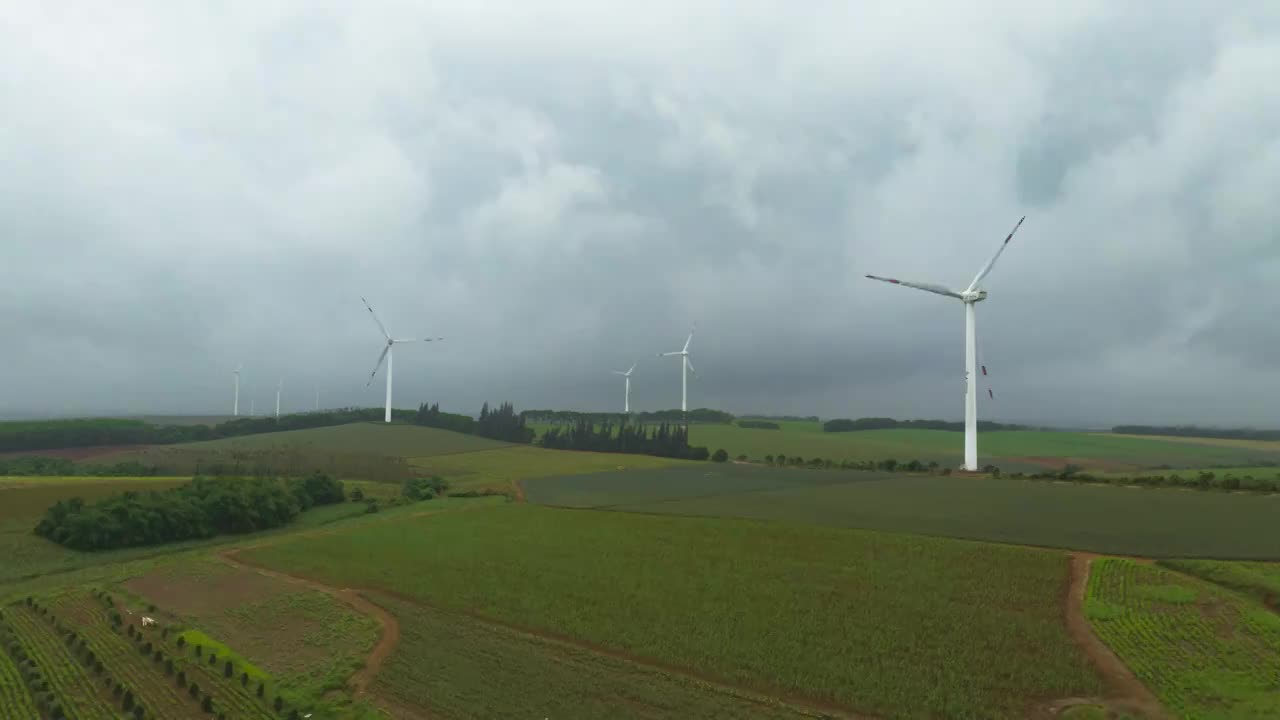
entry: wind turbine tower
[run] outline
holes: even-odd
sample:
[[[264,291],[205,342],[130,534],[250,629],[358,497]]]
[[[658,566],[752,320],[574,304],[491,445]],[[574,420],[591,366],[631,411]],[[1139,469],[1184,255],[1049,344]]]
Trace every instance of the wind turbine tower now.
[[[240,375],[242,367],[242,364],[238,364],[236,368],[233,372],[234,380],[234,391],[233,416],[238,416],[238,403],[240,384]]]
[[[419,342],[428,342],[444,340],[440,337],[417,339],[397,339],[392,337],[378,318],[363,296],[362,301],[385,338],[386,342],[366,386],[371,384],[384,359],[386,360],[387,368],[385,418],[386,423],[391,423],[392,395],[393,365],[392,347],[396,344]]]
[[[681,357],[682,365],[682,394],[681,411],[687,415],[687,374],[690,372],[696,373],[690,361],[690,353],[689,349],[696,325],[692,329],[681,351],[661,353],[657,356],[661,357],[676,356]]]
[[[975,304],[987,299],[987,291],[980,289],[980,285],[987,276],[1025,219],[1024,215],[1007,236],[996,252],[964,291],[956,291],[940,285],[923,283],[915,283],[867,274],[868,278],[916,289],[960,300],[965,305],[966,319],[966,375],[964,471],[978,471],[977,444],[977,394],[976,319]]]
[[[636,366],[634,363],[628,371],[613,371],[613,373],[624,377],[625,381],[624,408],[624,414],[629,415],[629,403],[630,381],[631,376]]]
[[[276,401],[275,416],[278,421],[280,414],[280,405],[282,385],[282,377],[278,382],[276,397]]]

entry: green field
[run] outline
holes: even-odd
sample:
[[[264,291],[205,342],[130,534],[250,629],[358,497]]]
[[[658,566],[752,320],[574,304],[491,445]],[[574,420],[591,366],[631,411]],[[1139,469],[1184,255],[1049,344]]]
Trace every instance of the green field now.
[[[336,453],[371,453],[407,458],[467,452],[505,447],[510,444],[481,437],[414,425],[374,423],[352,423],[352,424],[250,435],[166,446],[178,450],[259,450],[291,446],[308,446]]]
[[[1124,559],[1104,558],[1093,561],[1084,610],[1095,632],[1160,699],[1166,708],[1183,718],[1280,718],[1280,616],[1243,597],[1176,573]]]
[[[491,623],[388,597],[375,596],[376,601],[398,617],[401,645],[377,677],[374,691],[393,706],[429,709],[434,716],[462,719],[571,717],[576,718],[670,718],[675,714],[690,720],[718,718],[797,719],[811,715],[713,686],[689,677],[663,671]],[[423,668],[448,668],[447,672],[423,673]]]
[[[1100,681],[1065,632],[1059,603],[1067,576],[1067,558],[1051,551],[898,535],[731,520],[662,517],[507,505],[487,509],[378,523],[246,550],[245,559],[343,586],[389,591],[439,607],[606,647],[663,664],[696,669],[727,682],[839,705],[889,718],[929,715],[962,718],[1021,717],[1030,702],[1097,692]]]
[[[525,483],[529,501],[549,505],[608,508],[628,512],[747,518],[829,526],[872,529],[1153,557],[1206,557],[1252,559],[1280,559],[1280,496],[1201,492],[1171,489],[1147,489],[1001,478],[971,478],[771,468],[737,464],[705,465],[692,467],[543,479]]]
[[[1089,469],[1120,471],[1159,466],[1194,467],[1280,460],[1280,447],[1241,446],[1228,444],[1177,442],[1164,439],[1112,435],[1103,433],[1028,431],[994,431],[979,435],[980,464],[992,463],[1007,471],[1032,471],[1060,468],[1069,462]],[[963,433],[932,430],[897,429],[831,433],[800,429],[768,430],[746,429],[730,425],[693,424],[690,428],[690,444],[725,449],[732,458],[742,454],[759,461],[767,455],[861,461],[884,459],[934,461],[945,467],[958,467],[963,456]]]
[[[685,461],[639,455],[551,450],[525,446],[510,446],[497,449],[458,454],[410,458],[410,464],[422,474],[438,475],[447,479],[453,491],[486,490],[505,492],[514,490],[514,484],[529,479],[587,473],[610,472],[616,474],[622,471],[639,469],[643,470],[693,464]]]
[[[1196,576],[1219,585],[1251,595],[1274,609],[1280,610],[1280,564],[1259,562],[1231,562],[1207,560],[1178,559],[1161,561],[1160,565],[1188,574]]]

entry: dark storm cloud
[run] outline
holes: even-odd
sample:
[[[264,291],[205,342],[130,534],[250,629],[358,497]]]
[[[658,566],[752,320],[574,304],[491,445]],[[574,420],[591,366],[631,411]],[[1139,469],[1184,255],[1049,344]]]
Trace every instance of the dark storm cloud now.
[[[444,343],[396,350],[396,404],[432,399],[461,412],[505,398],[523,407],[611,408],[620,403],[622,384],[607,372],[638,362],[632,400],[641,409],[679,404],[679,364],[655,353],[678,349],[696,320],[691,403],[732,410],[831,415],[958,416],[963,392],[963,311],[957,302],[862,279],[867,272],[964,287],[1020,214],[1030,217],[987,285],[992,298],[978,307],[980,350],[996,400],[980,407],[983,417],[1062,424],[1161,421],[1280,424],[1264,397],[1280,372],[1272,290],[1279,275],[1280,101],[1271,89],[1280,72],[1280,12],[1273,3],[1166,3],[1155,16],[1145,6],[1100,2],[832,3],[588,3],[380,2],[346,6],[285,1],[262,3],[143,3],[107,10],[29,4],[0,23],[0,330],[7,341],[0,412],[218,412],[230,407],[231,369],[244,362],[242,406],[267,407],[283,378],[286,409],[324,404],[380,404],[382,384],[364,385],[381,343],[358,298],[366,295],[395,335],[445,335]]]

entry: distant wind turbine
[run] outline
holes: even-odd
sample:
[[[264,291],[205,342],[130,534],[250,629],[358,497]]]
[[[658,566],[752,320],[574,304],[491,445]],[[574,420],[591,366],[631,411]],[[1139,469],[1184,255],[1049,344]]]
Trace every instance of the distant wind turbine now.
[[[629,415],[629,402],[630,378],[636,366],[634,363],[628,371],[611,371],[615,374],[623,376],[625,380],[624,409],[624,413]]]
[[[282,377],[278,382],[276,397],[276,403],[275,416],[278,421],[280,414],[280,405],[282,385]]]
[[[868,278],[917,289],[957,299],[964,303],[966,310],[966,376],[965,431],[965,456],[963,470],[978,471],[977,446],[977,434],[976,321],[975,304],[987,298],[987,291],[978,288],[992,270],[995,264],[1024,220],[1024,215],[1007,236],[996,252],[976,276],[965,291],[957,291],[935,284],[915,283],[867,274]]]
[[[658,357],[676,356],[680,356],[682,360],[682,398],[681,409],[683,413],[687,413],[687,373],[692,371],[695,375],[697,374],[692,365],[690,359],[690,353],[689,349],[696,325],[692,329],[681,351],[677,351],[665,353],[659,353]]]
[[[391,336],[364,298],[362,300],[374,321],[386,339],[386,343],[366,386],[371,384],[385,358],[387,365],[385,423],[391,423],[393,366],[392,349],[393,345],[414,342],[429,342],[443,340],[441,337],[417,339],[396,339]]]
[[[240,375],[242,367],[242,364],[238,364],[236,368],[233,372],[234,378],[234,393],[233,416],[238,416],[238,404],[240,380]]]

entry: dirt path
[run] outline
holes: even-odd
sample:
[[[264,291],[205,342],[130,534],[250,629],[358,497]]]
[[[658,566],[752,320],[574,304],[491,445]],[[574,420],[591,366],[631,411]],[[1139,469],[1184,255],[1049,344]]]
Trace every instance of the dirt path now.
[[[1076,704],[1103,704],[1112,708],[1154,720],[1164,720],[1171,717],[1164,710],[1157,699],[1115,654],[1112,650],[1093,633],[1084,612],[1084,604],[1091,562],[1101,556],[1090,553],[1074,552],[1070,556],[1070,583],[1065,605],[1066,622],[1069,633],[1098,669],[1103,678],[1107,694],[1107,699],[1073,698],[1056,701],[1051,709],[1057,711]]]
[[[398,622],[394,616],[353,589],[332,587],[304,578],[245,563],[235,556],[241,549],[231,549],[217,553],[220,559],[233,567],[312,589],[336,598],[363,614],[373,617],[380,626],[379,638],[367,657],[364,666],[348,680],[358,696],[366,694],[370,682],[398,644],[400,636]]]

